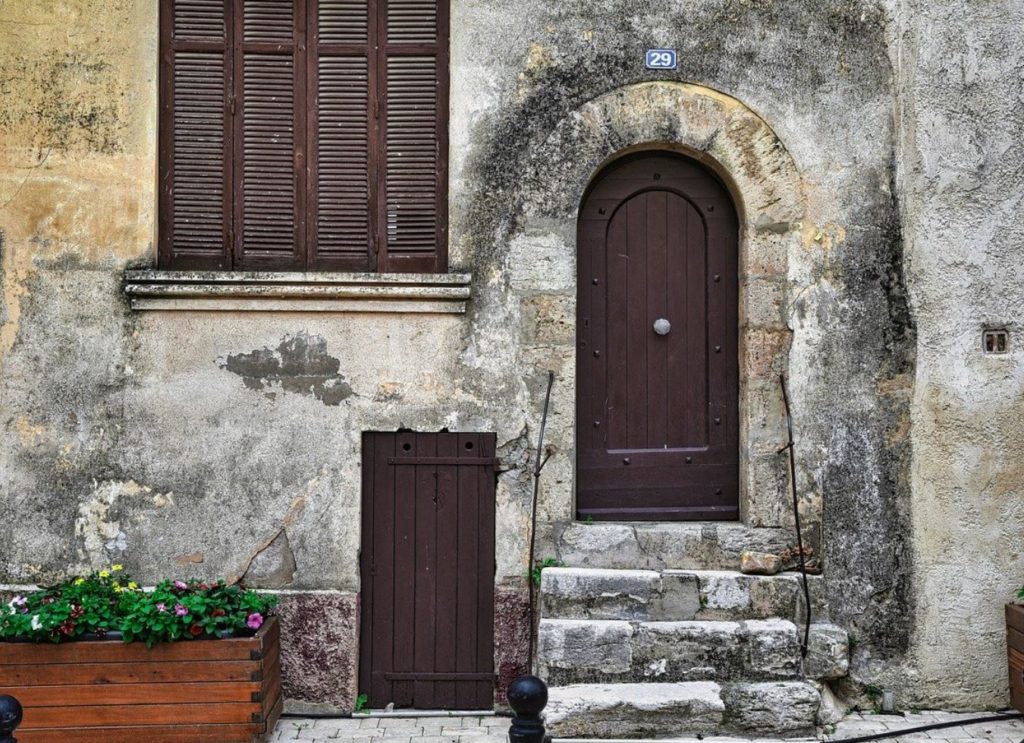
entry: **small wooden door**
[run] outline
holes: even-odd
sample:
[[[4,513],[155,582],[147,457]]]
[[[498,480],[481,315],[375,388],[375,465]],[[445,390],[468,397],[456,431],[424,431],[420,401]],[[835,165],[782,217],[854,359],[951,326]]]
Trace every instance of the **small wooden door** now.
[[[493,708],[494,682],[494,637],[495,434],[415,433],[363,433],[363,493],[362,506],[360,691],[368,694],[370,707],[379,708],[393,702],[397,708],[484,710]]]
[[[690,159],[666,153],[645,153],[616,161],[598,176],[584,201],[578,225],[577,444],[578,516],[598,520],[728,520],[738,518],[738,233],[736,213],[727,191],[712,174]]]

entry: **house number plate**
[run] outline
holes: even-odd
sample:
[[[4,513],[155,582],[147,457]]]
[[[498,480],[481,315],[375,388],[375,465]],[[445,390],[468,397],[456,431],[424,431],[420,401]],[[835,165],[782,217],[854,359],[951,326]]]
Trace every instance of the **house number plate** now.
[[[661,69],[676,70],[678,64],[677,51],[668,49],[651,49],[646,51],[645,65],[647,69]]]

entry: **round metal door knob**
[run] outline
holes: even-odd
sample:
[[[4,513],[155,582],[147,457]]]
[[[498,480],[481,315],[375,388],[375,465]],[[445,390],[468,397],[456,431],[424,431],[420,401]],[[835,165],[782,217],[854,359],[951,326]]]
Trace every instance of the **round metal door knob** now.
[[[664,318],[658,318],[653,324],[653,328],[655,333],[661,336],[667,336],[671,330],[671,324],[669,320]]]

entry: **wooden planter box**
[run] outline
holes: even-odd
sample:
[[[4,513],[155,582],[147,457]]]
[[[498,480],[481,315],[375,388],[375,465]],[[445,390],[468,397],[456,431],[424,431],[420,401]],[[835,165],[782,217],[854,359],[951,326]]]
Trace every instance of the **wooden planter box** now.
[[[1006,617],[1009,676],[1009,683],[1011,698],[1011,706],[1017,710],[1024,712],[1024,605],[1014,604],[1006,604]]]
[[[99,743],[150,743],[215,741],[219,743],[259,741],[273,729],[282,711],[278,620],[271,616],[253,637],[167,643],[148,648],[142,643],[126,644],[118,640],[76,641],[58,645],[0,642],[0,693],[11,694],[23,704],[25,718],[15,734],[20,743]]]

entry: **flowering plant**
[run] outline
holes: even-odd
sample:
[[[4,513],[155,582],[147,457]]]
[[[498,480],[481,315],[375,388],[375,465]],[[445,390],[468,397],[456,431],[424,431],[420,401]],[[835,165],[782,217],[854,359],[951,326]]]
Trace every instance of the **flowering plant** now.
[[[102,638],[112,631],[120,633],[125,642],[142,641],[151,646],[157,642],[250,634],[261,627],[268,613],[277,602],[277,597],[227,585],[223,580],[213,582],[165,580],[150,591],[144,591],[118,564],[107,570],[96,571],[23,596],[17,596],[4,607],[0,603],[0,639],[11,638],[58,642],[89,634]]]

